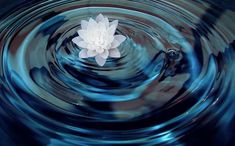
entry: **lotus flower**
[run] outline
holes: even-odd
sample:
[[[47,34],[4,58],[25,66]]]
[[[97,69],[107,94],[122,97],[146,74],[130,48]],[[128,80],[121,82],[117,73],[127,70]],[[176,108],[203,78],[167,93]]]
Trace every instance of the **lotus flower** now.
[[[78,30],[78,34],[79,36],[72,39],[72,40],[75,44],[81,48],[81,50],[79,53],[79,57],[82,58],[95,57],[95,59],[98,65],[103,66],[105,63],[108,57],[117,58],[119,58],[121,55],[118,49],[117,48],[120,44],[126,40],[126,37],[122,35],[115,35],[115,32],[118,25],[118,20],[115,20],[109,23],[109,19],[101,14],[99,14],[96,18],[95,20],[91,18],[90,17],[89,21],[83,20],[81,22],[81,30]]]

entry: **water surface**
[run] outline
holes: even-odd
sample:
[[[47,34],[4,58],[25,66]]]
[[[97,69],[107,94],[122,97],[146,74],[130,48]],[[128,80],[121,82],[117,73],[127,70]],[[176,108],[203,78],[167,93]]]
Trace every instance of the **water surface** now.
[[[45,146],[72,146],[77,145],[81,146],[104,145],[144,145],[148,146],[161,145],[194,146],[205,145],[222,146],[234,144],[234,111],[235,105],[234,101],[235,75],[234,63],[235,59],[235,31],[233,19],[235,21],[234,2],[226,1],[222,2],[218,1],[209,2],[205,1],[178,1],[172,0],[146,1],[130,0],[116,1],[58,0],[56,1],[33,1],[16,5],[8,10],[2,9],[0,24],[0,117],[0,133],[2,137],[0,145],[9,146]],[[78,35],[76,31],[81,28],[79,21],[97,16],[100,12],[111,20],[118,19],[119,23],[117,34],[125,35],[128,39],[119,47],[121,54],[121,58],[115,59],[108,59],[106,64],[102,67],[98,66],[93,58],[87,59],[78,58],[79,48],[71,40]]]

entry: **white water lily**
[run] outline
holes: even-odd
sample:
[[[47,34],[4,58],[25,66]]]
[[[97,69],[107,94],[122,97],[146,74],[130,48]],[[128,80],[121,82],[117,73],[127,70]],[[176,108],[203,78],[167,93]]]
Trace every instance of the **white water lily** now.
[[[89,21],[83,20],[81,22],[81,30],[78,30],[78,32],[79,36],[72,39],[73,42],[82,49],[79,53],[79,57],[82,58],[95,57],[95,59],[98,65],[103,66],[105,63],[108,57],[117,58],[119,58],[121,55],[118,49],[117,48],[120,44],[126,40],[126,37],[122,35],[115,35],[115,32],[118,25],[118,20],[115,20],[111,22],[109,22],[108,18],[104,16],[100,13],[96,18],[95,20],[91,18],[90,17]]]

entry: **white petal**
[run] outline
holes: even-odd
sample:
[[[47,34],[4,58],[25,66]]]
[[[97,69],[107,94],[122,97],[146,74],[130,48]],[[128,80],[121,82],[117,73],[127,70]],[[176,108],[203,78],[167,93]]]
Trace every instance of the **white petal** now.
[[[85,41],[81,41],[77,43],[78,46],[82,48],[87,48],[87,43]]]
[[[84,30],[78,30],[78,33],[81,38],[85,40],[87,40],[87,38],[86,31]]]
[[[126,37],[122,35],[116,35],[114,36],[115,40],[117,40],[120,44],[126,40]]]
[[[104,18],[105,17],[101,14],[100,14],[96,17],[96,21],[99,22],[103,20]]]
[[[110,26],[115,25],[117,28],[118,24],[118,20],[115,20],[109,23]]]
[[[114,35],[117,27],[116,25],[111,25],[108,30],[108,31],[110,35]]]
[[[81,20],[81,28],[83,29],[87,29],[88,23],[89,22],[85,20]]]
[[[99,66],[103,66],[105,64],[106,60],[107,59],[102,58],[101,56],[97,55],[95,58],[96,61]]]
[[[121,55],[119,50],[116,48],[114,49],[110,49],[109,52],[109,56],[115,58],[120,58]]]
[[[87,29],[92,29],[96,27],[97,25],[97,23],[94,19],[90,18],[89,20]]]
[[[114,36],[109,36],[107,40],[110,44],[114,41]],[[110,47],[111,47],[111,46],[110,45]]]
[[[109,55],[109,51],[107,50],[106,50],[101,54],[100,55],[101,57],[105,59],[107,59]]]
[[[97,52],[93,50],[88,50],[87,53],[88,58],[89,57],[93,57],[97,55]]]
[[[82,58],[88,58],[87,54],[87,50],[86,49],[82,49],[79,53],[79,57]]]
[[[101,32],[102,31],[106,31],[106,27],[104,23],[103,22],[99,22],[98,26]]]
[[[78,37],[73,38],[72,41],[76,44],[78,44],[78,42],[82,41],[82,38],[78,36]]]
[[[105,17],[101,22],[105,24],[106,29],[109,28],[109,21],[107,17]]]
[[[117,48],[120,44],[120,42],[115,39],[114,39],[112,43],[111,44],[111,48]]]
[[[103,53],[104,51],[104,49],[99,47],[97,47],[96,50],[97,53]]]
[[[96,50],[96,46],[88,44],[87,49],[90,50]]]

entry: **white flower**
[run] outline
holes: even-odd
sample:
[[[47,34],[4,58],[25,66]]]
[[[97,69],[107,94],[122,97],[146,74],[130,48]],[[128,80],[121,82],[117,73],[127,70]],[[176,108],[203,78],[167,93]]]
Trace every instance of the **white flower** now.
[[[95,57],[95,59],[98,65],[103,66],[105,63],[107,58],[109,57],[118,58],[121,56],[119,51],[117,48],[120,44],[126,40],[126,37],[122,35],[114,35],[117,27],[118,25],[118,20],[115,20],[111,22],[109,22],[108,18],[104,16],[100,13],[96,18],[96,20],[90,18],[89,21],[83,20],[81,22],[81,30],[78,30],[78,32],[79,36],[72,39],[73,42],[82,49],[79,54],[79,57],[82,58]]]

